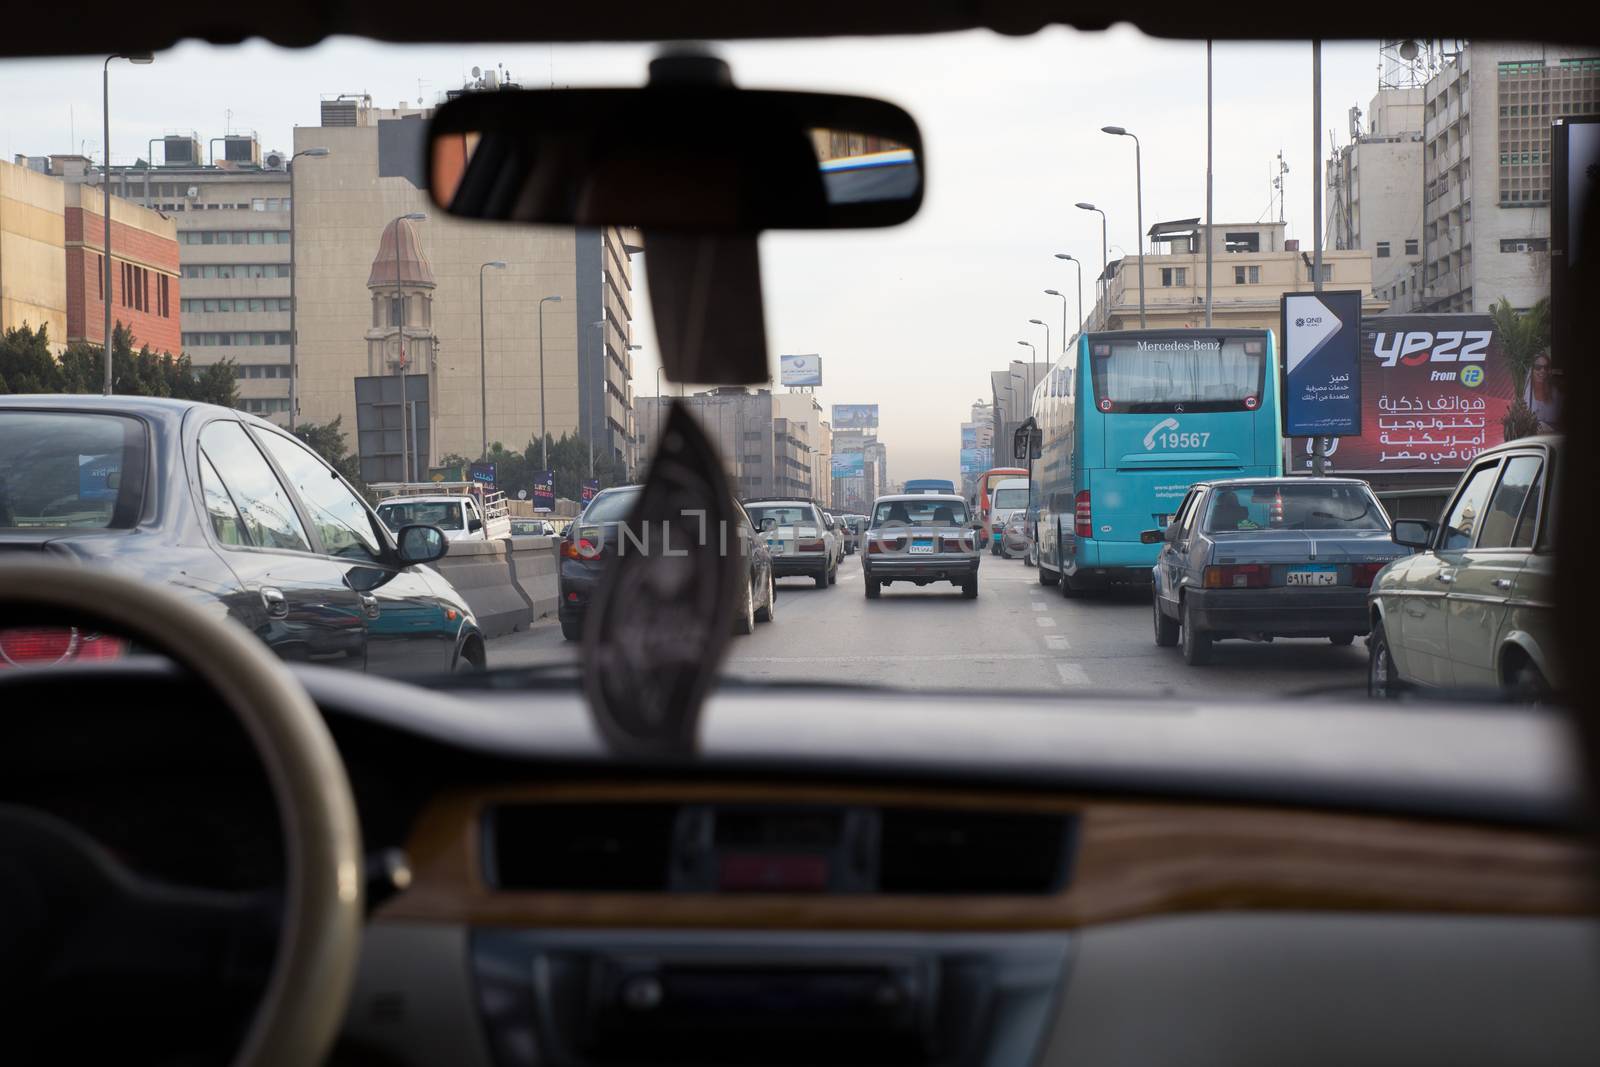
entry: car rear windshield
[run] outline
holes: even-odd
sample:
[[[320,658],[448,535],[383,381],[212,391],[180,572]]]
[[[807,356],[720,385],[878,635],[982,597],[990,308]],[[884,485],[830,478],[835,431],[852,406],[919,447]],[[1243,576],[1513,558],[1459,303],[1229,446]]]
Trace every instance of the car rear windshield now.
[[[391,530],[397,530],[404,526],[417,524],[436,526],[445,529],[458,530],[463,527],[460,504],[447,502],[411,502],[407,503],[381,503],[377,510],[379,516]]]
[[[583,513],[581,521],[586,524],[610,522],[620,522],[626,520],[638,499],[639,494],[637,490],[619,492],[603,493],[594,498]]]
[[[881,502],[875,507],[872,526],[878,527],[893,523],[902,523],[912,525],[965,525],[967,521],[966,505],[960,501],[936,500],[909,500]]]
[[[1388,528],[1387,519],[1365,486],[1348,485],[1270,484],[1231,486],[1213,491],[1205,525],[1206,531],[1211,533],[1274,529],[1309,530],[1383,530]]]
[[[93,413],[13,411],[0,413],[0,527],[23,529],[90,529],[129,528],[136,523],[143,490],[146,429],[137,418]]]
[[[779,527],[802,525],[821,525],[818,515],[811,506],[803,504],[788,504],[746,506],[754,527],[761,529],[769,518]]]
[[[998,489],[994,492],[992,507],[996,509],[1011,509],[1026,508],[1028,504],[1028,490],[1024,488],[1011,488],[1007,489]]]

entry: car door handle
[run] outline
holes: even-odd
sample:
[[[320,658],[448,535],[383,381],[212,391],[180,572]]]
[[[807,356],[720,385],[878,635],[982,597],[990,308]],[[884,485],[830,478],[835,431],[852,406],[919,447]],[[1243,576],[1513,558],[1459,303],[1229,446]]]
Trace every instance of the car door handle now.
[[[1440,572],[1435,575],[1436,580],[1445,583],[1452,583],[1456,580],[1454,574],[1449,572]]]
[[[363,611],[365,616],[370,619],[379,617],[381,612],[379,601],[375,596],[368,594],[362,594],[360,598],[363,606]]]
[[[289,613],[289,604],[283,592],[279,588],[264,586],[258,591],[268,617],[285,618]]]
[[[1495,578],[1492,583],[1497,589],[1504,590],[1510,590],[1513,585],[1513,580],[1506,578]]]

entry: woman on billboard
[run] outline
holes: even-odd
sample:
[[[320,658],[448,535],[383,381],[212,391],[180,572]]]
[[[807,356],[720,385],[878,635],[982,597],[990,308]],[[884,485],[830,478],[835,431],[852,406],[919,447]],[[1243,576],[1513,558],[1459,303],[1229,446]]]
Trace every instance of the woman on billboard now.
[[[1555,432],[1559,427],[1561,398],[1552,380],[1549,353],[1544,351],[1534,358],[1524,390],[1523,402],[1537,419],[1539,433]]]

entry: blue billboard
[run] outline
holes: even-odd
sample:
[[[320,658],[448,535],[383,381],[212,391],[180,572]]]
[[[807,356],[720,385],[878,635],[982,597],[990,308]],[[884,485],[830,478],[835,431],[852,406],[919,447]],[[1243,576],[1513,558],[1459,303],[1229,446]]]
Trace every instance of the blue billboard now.
[[[862,451],[848,453],[833,453],[831,461],[832,478],[840,478],[864,477],[864,465],[865,455]]]
[[[960,452],[960,469],[962,474],[977,473],[991,469],[992,465],[992,450],[987,448],[964,448]]]
[[[1358,436],[1362,433],[1360,374],[1361,292],[1352,290],[1331,292],[1283,294],[1282,301],[1282,343],[1280,355],[1283,387],[1283,432],[1285,436],[1324,437]]]
[[[974,424],[968,423],[961,426],[961,443],[960,447],[964,450],[969,449],[977,448],[977,429]]]
[[[532,471],[532,499],[533,507],[536,512],[548,512],[554,509],[556,500],[554,484],[554,474],[553,470]]]

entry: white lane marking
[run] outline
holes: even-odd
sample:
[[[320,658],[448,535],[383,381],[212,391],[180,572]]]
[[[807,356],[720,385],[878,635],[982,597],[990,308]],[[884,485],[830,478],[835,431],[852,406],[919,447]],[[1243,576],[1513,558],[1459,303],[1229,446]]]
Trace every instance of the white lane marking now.
[[[1049,605],[1041,602],[1030,604],[1032,610],[1040,612],[1047,611],[1049,606]]]
[[[1043,627],[1053,627],[1057,624],[1054,619],[1046,615],[1035,616],[1037,626]]]
[[[1090,684],[1089,678],[1083,668],[1075,663],[1057,663],[1058,673],[1063,684],[1069,686],[1086,686]]]
[[[1068,636],[1057,634],[1042,635],[1046,647],[1053,651],[1065,651],[1071,648]]]

